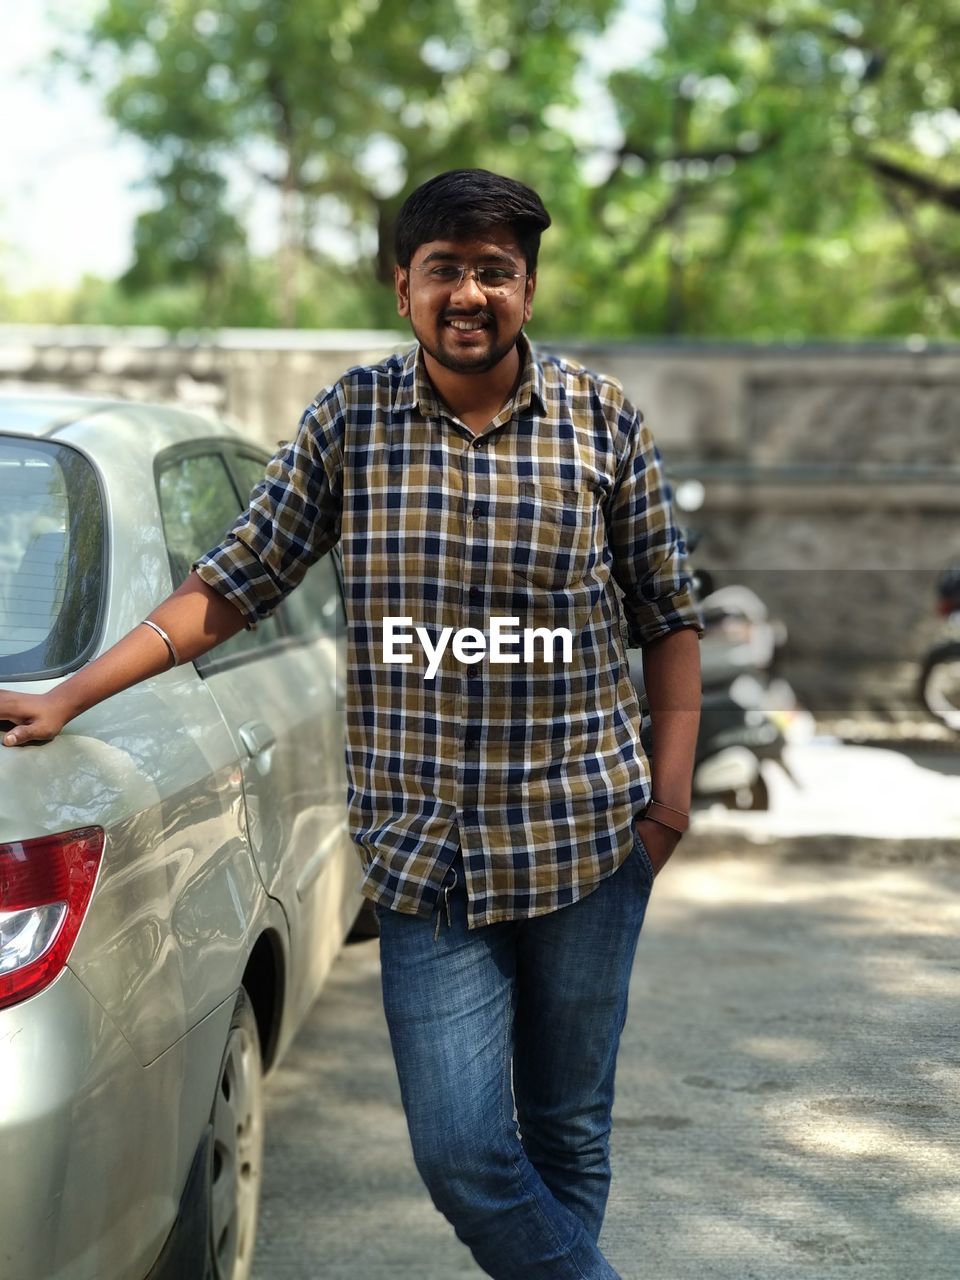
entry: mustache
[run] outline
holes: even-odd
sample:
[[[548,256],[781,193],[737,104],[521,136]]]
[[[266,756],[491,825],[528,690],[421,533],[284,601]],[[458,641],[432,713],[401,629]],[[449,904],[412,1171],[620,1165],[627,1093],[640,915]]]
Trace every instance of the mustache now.
[[[478,310],[458,310],[448,309],[443,314],[444,320],[461,319],[476,319],[490,323],[493,319],[492,313],[487,310],[482,309]]]

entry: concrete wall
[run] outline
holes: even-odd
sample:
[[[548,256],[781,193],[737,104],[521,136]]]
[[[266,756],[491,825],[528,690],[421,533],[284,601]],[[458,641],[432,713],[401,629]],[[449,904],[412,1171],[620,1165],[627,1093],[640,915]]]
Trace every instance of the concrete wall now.
[[[550,344],[583,364],[618,377],[650,423],[675,477],[697,476],[706,486],[706,501],[690,522],[704,532],[698,558],[723,580],[747,580],[785,618],[791,636],[789,674],[824,711],[867,700],[877,710],[906,707],[914,661],[937,632],[931,592],[938,569],[960,554],[960,347],[892,346],[763,348],[744,345],[590,344]],[[0,328],[0,381],[190,404],[244,421],[271,447],[294,432],[304,406],[350,364],[368,362],[410,343],[405,333],[336,333],[229,331],[172,340],[162,331]]]

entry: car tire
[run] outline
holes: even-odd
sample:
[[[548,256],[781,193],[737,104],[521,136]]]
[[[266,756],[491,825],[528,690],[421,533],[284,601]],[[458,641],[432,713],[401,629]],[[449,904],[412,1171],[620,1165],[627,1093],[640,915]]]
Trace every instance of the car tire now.
[[[239,990],[221,1063],[211,1115],[213,1145],[207,1191],[209,1203],[209,1252],[207,1274],[210,1280],[248,1280],[252,1270],[261,1183],[265,1121],[261,1048],[253,1007],[245,989]]]

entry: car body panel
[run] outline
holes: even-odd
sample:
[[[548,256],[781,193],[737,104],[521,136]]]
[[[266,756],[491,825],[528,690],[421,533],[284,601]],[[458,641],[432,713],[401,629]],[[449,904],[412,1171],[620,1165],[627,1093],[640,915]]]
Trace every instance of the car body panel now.
[[[178,667],[128,690],[79,716],[50,744],[0,752],[0,841],[18,841],[92,825],[106,830],[103,858],[90,905],[65,969],[50,988],[0,1014],[0,1280],[143,1280],[169,1234],[196,1150],[204,1135],[236,992],[257,943],[268,937],[280,968],[274,1063],[288,1046],[360,907],[360,863],[346,829],[341,637],[314,636],[252,651],[235,664]],[[51,437],[82,451],[97,469],[104,495],[109,553],[99,653],[139,623],[174,586],[157,497],[153,460],[165,450],[201,439],[256,442],[196,415],[136,405],[66,402],[19,416],[0,397],[0,429]],[[0,683],[35,695],[55,686],[56,679]],[[251,722],[276,739],[272,747],[248,743]]]
[[[105,621],[105,634],[115,640],[130,630],[178,584],[173,582],[153,475],[153,459],[172,444],[187,444],[205,437],[231,440],[243,437],[197,415],[171,411],[170,426],[165,414],[141,405],[115,409],[102,409],[95,417],[56,431],[56,439],[81,450],[95,465],[103,480],[109,528],[122,528],[133,536],[110,540],[109,590]]]
[[[161,1247],[177,1208],[177,1189],[184,1184],[193,1154],[195,1136],[208,1120],[218,1064],[217,1050],[225,1038],[234,1002],[227,1000],[148,1068],[142,1067],[108,1016],[67,968],[45,992],[0,1013],[0,1124],[4,1163],[0,1274],[6,1280],[142,1280]]]
[[[334,764],[343,762],[342,743],[330,732],[337,721],[336,647],[333,640],[320,639],[305,646],[290,647],[254,660],[259,693],[265,704],[254,721],[251,717],[247,666],[211,673],[205,680],[238,740],[251,845],[266,891],[282,903],[294,937],[292,1007],[296,1019],[312,1001],[329,965],[323,949],[317,949],[317,938],[330,933],[318,915],[317,898],[328,900],[330,887],[323,873],[328,860],[341,860],[359,878],[359,863],[346,831],[344,799],[346,789]],[[264,746],[257,751],[256,729]]]
[[[213,700],[191,667],[131,689],[78,718],[61,737],[46,746],[4,755],[0,787],[0,838],[19,839],[98,824],[107,836],[96,890],[68,964],[116,1022],[142,1063],[151,1062],[238,984],[263,892],[245,840],[239,771],[234,748]]]

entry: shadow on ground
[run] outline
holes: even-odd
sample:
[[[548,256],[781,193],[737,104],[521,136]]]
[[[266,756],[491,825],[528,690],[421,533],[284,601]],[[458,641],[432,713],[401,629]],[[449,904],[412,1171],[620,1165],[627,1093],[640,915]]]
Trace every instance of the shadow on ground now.
[[[689,857],[669,867],[658,882],[638,953],[630,1012],[621,1054],[614,1138],[615,1182],[602,1243],[625,1280],[780,1280],[801,1276],[824,1280],[861,1273],[873,1280],[955,1280],[960,1249],[960,1043],[956,1032],[960,977],[960,864],[945,858],[872,862],[866,858],[807,860],[744,844],[734,856],[691,846]],[[455,1280],[481,1274],[427,1201],[413,1168],[379,1000],[376,942],[348,948],[304,1030],[269,1086],[268,1156],[255,1280]]]

